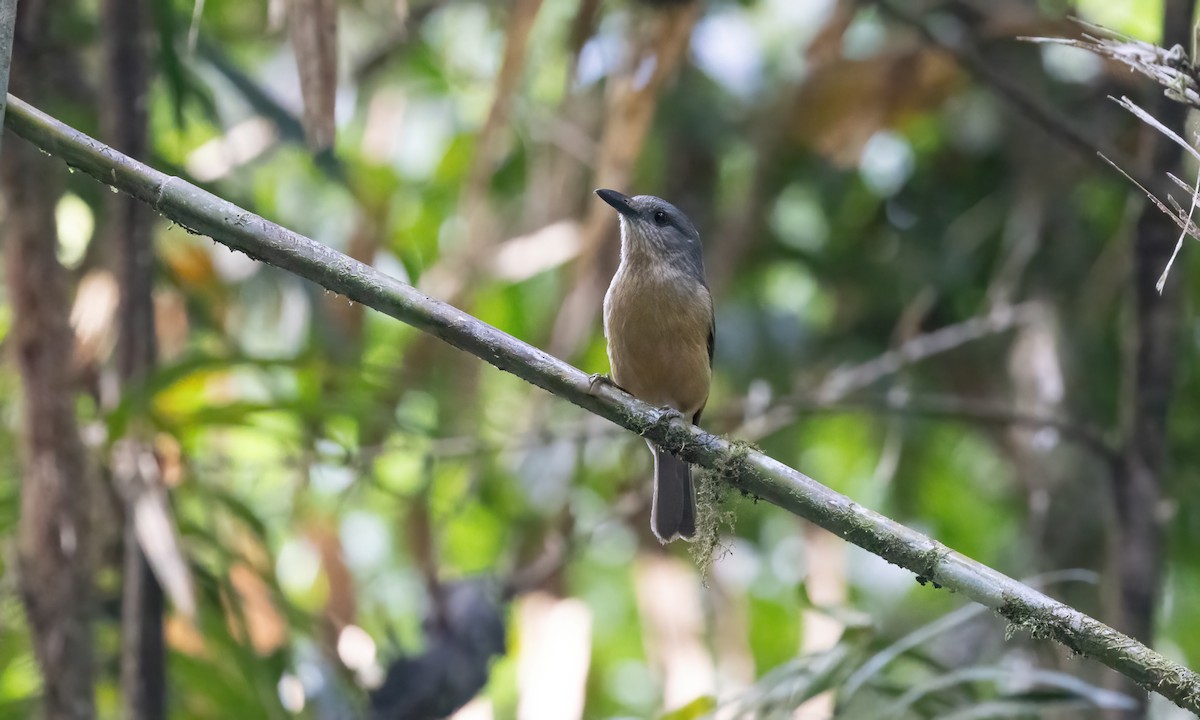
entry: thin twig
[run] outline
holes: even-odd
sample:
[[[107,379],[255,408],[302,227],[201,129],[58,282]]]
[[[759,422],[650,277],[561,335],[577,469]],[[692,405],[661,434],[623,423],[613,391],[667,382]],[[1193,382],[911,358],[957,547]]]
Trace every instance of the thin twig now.
[[[1179,253],[1188,234],[1188,229],[1185,227],[1180,233],[1173,251],[1159,279],[1156,284],[1156,289],[1161,295],[1169,273]],[[1197,203],[1197,197],[1200,192],[1200,169],[1197,173],[1196,183],[1191,192],[1191,205],[1186,217],[1189,225],[1191,224],[1195,211]],[[1174,175],[1169,175],[1174,179]]]
[[[1076,19],[1077,23],[1094,32],[1085,34],[1080,38],[1021,37],[1016,39],[1034,43],[1063,45],[1083,49],[1121,63],[1153,80],[1165,89],[1165,94],[1172,99],[1185,104],[1200,108],[1200,97],[1195,68],[1181,44],[1177,44],[1169,49],[1134,39],[1106,28]]]
[[[886,352],[871,360],[833,372],[814,393],[823,402],[831,402],[845,397],[853,391],[870,386],[884,377],[894,374],[904,367],[957,348],[979,339],[1009,330],[1025,321],[1031,309],[1027,304],[1012,306],[1002,306],[986,314],[909,339],[896,348]]]
[[[1106,156],[1101,156],[1102,159],[1140,189],[1151,202],[1155,204],[1162,213],[1170,218],[1182,229],[1195,236],[1200,232],[1200,228],[1191,223],[1190,219],[1186,220],[1182,218],[1182,213],[1174,212],[1156,196],[1128,173],[1120,166]]]
[[[903,415],[935,417],[993,425],[1055,430],[1065,439],[1075,442],[1096,452],[1103,460],[1114,461],[1118,456],[1116,450],[1100,431],[1093,427],[1063,418],[1019,411],[1008,405],[982,399],[927,394],[908,396],[901,393],[890,393],[886,395],[842,400],[831,403],[823,403],[819,401],[799,402],[792,406],[799,412],[808,413],[859,411],[894,413]]]
[[[1185,150],[1196,160],[1200,162],[1200,152],[1175,132],[1163,124],[1151,114],[1124,95],[1119,99],[1109,95],[1109,98],[1164,135]]]
[[[814,401],[826,405],[832,404],[893,374],[908,366],[988,336],[1007,331],[1025,321],[1031,307],[1025,303],[1011,306],[1000,306],[985,315],[976,317],[911,338],[897,347],[869,360],[830,372],[815,391],[804,389],[787,396],[765,413],[749,420],[733,434],[754,439],[761,439],[790,424],[794,418],[796,405]]]

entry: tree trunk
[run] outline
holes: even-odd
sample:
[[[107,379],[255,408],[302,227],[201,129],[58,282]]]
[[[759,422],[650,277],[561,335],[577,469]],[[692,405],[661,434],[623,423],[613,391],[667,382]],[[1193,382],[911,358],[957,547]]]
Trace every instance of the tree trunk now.
[[[73,333],[69,324],[69,296],[67,276],[56,255],[57,231],[54,212],[65,175],[61,163],[41,156],[31,144],[5,142],[0,171],[8,212],[5,233],[5,262],[14,321],[10,340],[23,388],[22,445],[22,490],[18,540],[18,560],[20,589],[33,637],[34,650],[43,674],[43,713],[48,720],[70,720],[94,717],[93,654],[90,624],[92,611],[90,500],[92,493],[89,466],[76,421],[72,383]],[[54,3],[22,0],[16,29],[10,86],[14,93],[28,98],[43,95],[46,68],[53,58],[47,51],[47,23],[59,9]]]

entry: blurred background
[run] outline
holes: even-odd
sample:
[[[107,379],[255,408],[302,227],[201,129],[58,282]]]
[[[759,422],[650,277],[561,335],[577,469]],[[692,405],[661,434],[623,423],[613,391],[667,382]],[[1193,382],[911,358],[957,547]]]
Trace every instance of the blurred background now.
[[[1178,232],[1097,150],[1138,178],[1193,177],[1174,150],[1106,97],[1130,95],[1183,135],[1183,118],[1147,80],[1081,49],[1019,41],[1020,36],[1079,36],[1077,17],[1149,43],[1191,43],[1191,7],[1176,0],[711,0],[195,0],[85,1],[24,0],[11,91],[81,130],[274,221],[381,269],[589,372],[608,371],[598,308],[618,254],[616,215],[590,193],[596,186],[664,196],[699,226],[718,314],[714,380],[704,426],[745,440],[834,489],[1124,630],[1191,667],[1200,667],[1200,565],[1195,296],[1185,281],[1198,256],[1185,244],[1161,299],[1151,287]],[[73,443],[91,493],[88,577],[98,717],[128,717],[129,624],[157,633],[158,606],[130,604],[139,543],[165,592],[165,715],[174,718],[625,718],[764,717],[796,718],[1187,717],[1123,685],[1113,673],[1025,632],[770,505],[723,493],[716,548],[660,547],[648,530],[650,460],[643,441],[410,328],[171,224],[6,135],[3,154],[27,153],[27,175],[8,174],[5,225],[55,234],[63,317],[71,321],[60,383],[39,390],[14,362],[0,369],[0,715],[35,715],[45,689],[21,598],[21,462],[39,400],[60,392],[68,429],[43,441]],[[46,283],[11,251],[0,330],[13,355],[53,326],[22,322],[21,287]],[[139,316],[143,349],[129,348]]]

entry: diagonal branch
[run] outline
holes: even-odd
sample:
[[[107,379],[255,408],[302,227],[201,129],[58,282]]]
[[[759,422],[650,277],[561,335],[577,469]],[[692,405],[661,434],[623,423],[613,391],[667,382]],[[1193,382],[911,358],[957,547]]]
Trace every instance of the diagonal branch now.
[[[250,213],[180,179],[166,175],[130,159],[10,96],[6,125],[18,135],[70,165],[149,204],[172,221],[258,259],[277,266],[431,334],[506,371],[663,446],[676,449],[685,460],[716,470],[729,484],[807,519],[936,585],[955,591],[1000,613],[1015,626],[1027,628],[1039,638],[1053,638],[1079,654],[1094,658],[1186,709],[1200,713],[1200,676],[1098,621],[1019,582],[950,549],[932,539],[868,509],[758,451],[686,425],[612,387],[600,386],[593,393],[589,376],[570,365],[366,265]]]

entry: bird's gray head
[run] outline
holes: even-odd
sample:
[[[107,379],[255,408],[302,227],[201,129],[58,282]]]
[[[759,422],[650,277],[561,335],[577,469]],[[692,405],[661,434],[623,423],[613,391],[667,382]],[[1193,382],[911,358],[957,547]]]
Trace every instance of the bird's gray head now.
[[[630,197],[611,189],[597,189],[595,194],[619,212],[622,238],[622,253],[644,253],[659,261],[671,263],[704,281],[704,273],[699,233],[685,214],[669,202],[655,196],[645,195]]]

